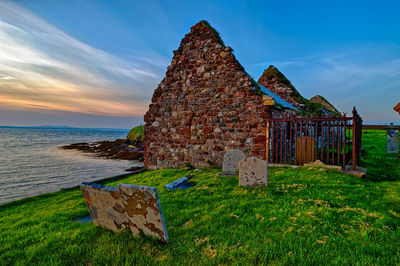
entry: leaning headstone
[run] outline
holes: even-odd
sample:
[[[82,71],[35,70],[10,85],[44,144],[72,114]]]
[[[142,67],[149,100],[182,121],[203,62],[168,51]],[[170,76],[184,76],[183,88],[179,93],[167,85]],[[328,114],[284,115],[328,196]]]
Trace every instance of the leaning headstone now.
[[[114,187],[103,186],[103,185],[92,183],[82,183],[80,187],[85,198],[90,215],[94,225],[104,227],[113,230],[114,232],[118,232],[128,228],[128,218],[125,213],[125,209],[118,189]]]
[[[236,149],[231,149],[225,153],[222,168],[223,174],[228,175],[236,175],[238,170],[239,170],[239,161],[245,159],[246,155],[240,150]]]
[[[119,184],[118,188],[110,187],[92,183],[81,183],[81,189],[86,201],[89,211],[91,219],[94,225],[104,227],[112,230],[118,232],[129,228],[134,236],[141,233],[159,238],[164,241],[168,242],[168,237],[156,187],[139,186],[127,184]]]
[[[398,132],[398,128],[392,125],[394,124],[392,123],[386,128],[387,130],[387,153],[397,153],[399,152],[398,143],[398,136],[399,138]]]
[[[268,166],[267,162],[254,157],[252,157],[239,161],[239,186],[267,186],[268,182],[268,173],[267,166]]]
[[[121,196],[129,221],[131,231],[133,235],[136,235],[142,233],[156,237],[168,242],[168,236],[158,195],[156,187],[143,186],[139,186],[127,184],[119,184],[118,188],[120,189]]]

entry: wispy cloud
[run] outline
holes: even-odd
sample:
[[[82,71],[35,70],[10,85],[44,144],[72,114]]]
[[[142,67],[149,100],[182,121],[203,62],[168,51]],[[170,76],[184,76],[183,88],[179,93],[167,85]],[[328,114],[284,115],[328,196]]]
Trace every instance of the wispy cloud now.
[[[143,53],[134,50],[128,61],[99,49],[90,46],[70,36],[31,13],[12,3],[5,1],[0,1],[0,104],[23,108],[44,109],[77,112],[93,114],[123,115],[142,115],[147,108],[149,100],[155,87],[160,80],[161,74],[167,64],[167,60],[156,54]]]

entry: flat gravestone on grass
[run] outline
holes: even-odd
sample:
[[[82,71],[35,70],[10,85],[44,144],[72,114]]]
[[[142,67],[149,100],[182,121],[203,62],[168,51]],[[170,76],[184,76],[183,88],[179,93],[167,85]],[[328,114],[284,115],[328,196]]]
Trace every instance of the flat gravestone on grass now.
[[[222,168],[223,174],[221,175],[236,175],[238,170],[239,170],[239,161],[245,159],[246,159],[246,155],[240,150],[236,149],[231,149],[225,153]]]
[[[153,236],[162,240],[168,243],[168,237],[156,187],[139,186],[127,184],[119,184],[118,188],[110,187],[92,183],[81,183],[81,189],[86,201],[92,221],[94,225],[104,227],[112,230],[118,232],[129,228],[134,236],[140,233]]]
[[[139,186],[127,184],[119,184],[118,188],[119,188],[122,200],[128,216],[129,222],[131,225],[130,229],[131,229],[133,235],[142,233],[156,237],[168,242],[168,236],[158,195],[156,187],[143,186]]]
[[[246,159],[239,161],[239,186],[250,186],[252,187],[257,186],[267,186],[268,180],[267,162],[254,157],[251,157]]]
[[[193,176],[194,175],[189,175],[184,177],[169,183],[163,186],[165,188],[175,191],[179,189],[187,189],[193,186],[193,184],[188,182]]]

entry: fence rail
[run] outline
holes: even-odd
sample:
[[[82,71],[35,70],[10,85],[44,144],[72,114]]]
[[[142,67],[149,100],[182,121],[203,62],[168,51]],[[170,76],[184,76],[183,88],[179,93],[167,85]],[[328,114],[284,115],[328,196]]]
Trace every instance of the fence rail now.
[[[353,109],[353,116],[347,118],[345,114],[336,116],[324,115],[326,116],[301,116],[285,113],[272,113],[270,118],[267,119],[266,140],[266,155],[267,161],[271,163],[290,164],[295,164],[300,165],[306,162],[311,162],[317,159],[327,164],[341,165],[344,166],[351,162],[353,170],[358,162],[361,148],[362,128],[362,120],[354,107]]]

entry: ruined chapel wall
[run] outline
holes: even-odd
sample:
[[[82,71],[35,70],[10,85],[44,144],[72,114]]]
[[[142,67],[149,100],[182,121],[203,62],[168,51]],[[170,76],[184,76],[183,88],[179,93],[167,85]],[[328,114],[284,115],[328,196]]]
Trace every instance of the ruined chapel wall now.
[[[230,47],[225,47],[215,36],[212,30],[200,24],[191,27],[191,32],[184,37],[178,50],[174,51],[174,56],[170,65],[167,70],[166,76],[155,90],[149,110],[145,115],[144,142],[145,153],[144,157],[146,166],[150,169],[155,169],[181,166],[188,162],[198,167],[208,166],[209,162],[222,165],[224,151],[231,148],[241,149],[248,156],[255,156],[265,159],[265,119],[267,115],[266,107],[262,106],[262,97],[254,91],[253,82],[240,64],[235,58]]]

